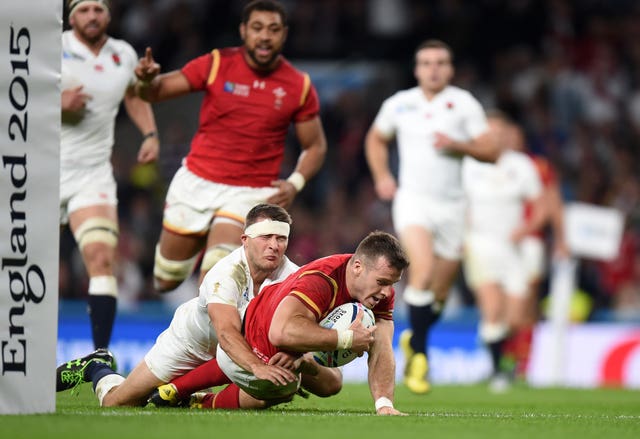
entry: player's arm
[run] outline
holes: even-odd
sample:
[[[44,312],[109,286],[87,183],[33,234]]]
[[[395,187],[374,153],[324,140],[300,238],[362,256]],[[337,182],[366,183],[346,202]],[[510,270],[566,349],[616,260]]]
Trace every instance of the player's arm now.
[[[534,198],[529,200],[531,207],[531,214],[530,218],[514,231],[511,236],[512,241],[517,242],[526,236],[537,232],[542,229],[547,221],[548,215],[548,208],[544,194],[544,191]]]
[[[158,157],[159,151],[159,140],[154,115],[151,105],[140,98],[136,96],[133,85],[127,91],[124,98],[124,106],[129,117],[143,135],[143,140],[138,155],[138,163],[147,163],[155,161]]]
[[[500,154],[499,145],[495,142],[495,138],[490,131],[486,131],[469,141],[455,141],[443,133],[435,133],[435,139],[434,146],[438,149],[445,149],[458,154],[470,156],[479,161],[484,162],[495,162],[498,158]]]
[[[376,412],[381,415],[400,415],[404,414],[393,408],[393,403],[395,384],[395,360],[392,342],[394,330],[394,325],[392,320],[376,319],[376,325],[377,329],[374,341],[368,354],[368,380],[371,394],[376,406]]]
[[[298,158],[296,166],[291,175],[285,180],[277,180],[271,184],[280,190],[270,198],[268,202],[279,205],[286,208],[291,205],[296,195],[304,186],[307,181],[318,173],[324,162],[327,150],[327,144],[325,135],[320,118],[316,116],[312,119],[296,123],[294,126],[296,136],[301,147],[301,152]]]
[[[160,74],[160,65],[155,62],[153,58],[151,49],[147,48],[144,57],[140,59],[138,64],[135,69],[135,73],[138,80],[135,85],[135,94],[147,102],[158,102],[185,95],[191,91],[191,86],[186,77],[181,71],[177,70],[164,74]]]
[[[208,303],[208,313],[218,338],[219,345],[235,363],[247,371],[251,371],[257,378],[270,380],[275,384],[280,384],[285,385],[289,382],[295,381],[296,377],[294,373],[287,369],[279,366],[271,366],[266,364],[254,354],[251,348],[244,338],[241,332],[241,320],[236,307],[231,305],[216,303]]]
[[[564,230],[564,203],[557,182],[553,182],[545,188],[546,207],[548,212],[553,233],[554,247],[554,252],[555,256],[563,258],[569,256],[569,250],[566,242]]]
[[[269,341],[279,349],[300,352],[325,351],[338,349],[339,339],[339,334],[337,330],[323,328],[317,323],[315,315],[298,299],[292,296],[287,296],[278,306],[273,316],[269,332]],[[353,334],[350,349],[357,353],[368,350],[373,339],[373,333],[376,327],[366,328],[362,325],[362,310],[359,315],[349,329]]]
[[[365,138],[365,155],[374,183],[376,191],[379,197],[384,200],[391,200],[395,194],[396,188],[396,182],[390,169],[389,164],[389,150],[388,146],[390,141],[383,133],[374,126],[371,126]]]

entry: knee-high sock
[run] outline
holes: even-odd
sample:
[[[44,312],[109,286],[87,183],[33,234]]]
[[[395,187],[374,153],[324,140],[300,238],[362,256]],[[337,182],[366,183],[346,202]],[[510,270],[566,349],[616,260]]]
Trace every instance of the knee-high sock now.
[[[217,394],[211,399],[212,408],[217,409],[240,409],[239,400],[239,392],[240,390],[236,384],[230,384]],[[207,402],[203,401],[203,407],[206,407]]]
[[[116,297],[108,295],[98,295],[90,294],[88,298],[88,311],[91,323],[93,340],[95,349],[102,348],[108,348],[115,318],[117,301]]]
[[[411,328],[413,332],[410,342],[412,349],[417,353],[422,353],[426,354],[430,328],[439,320],[441,313],[440,307],[438,303],[434,302],[424,306],[409,305],[409,320]]]
[[[221,370],[216,359],[212,359],[192,370],[186,374],[171,381],[177,387],[179,398],[186,398],[194,392],[211,387],[232,383],[229,379]]]

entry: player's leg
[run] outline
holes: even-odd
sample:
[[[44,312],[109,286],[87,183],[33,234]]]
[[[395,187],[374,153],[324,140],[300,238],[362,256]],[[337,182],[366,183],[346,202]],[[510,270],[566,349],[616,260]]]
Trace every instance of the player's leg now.
[[[540,312],[539,305],[539,300],[540,288],[545,272],[545,252],[544,243],[541,237],[527,237],[520,243],[519,247],[527,276],[527,291],[525,297],[525,312],[523,317],[515,328],[515,332],[512,336],[511,345],[511,354],[514,360],[516,376],[520,377],[524,377],[528,365],[533,338],[533,330],[539,319]]]
[[[111,375],[105,375],[100,378],[96,377],[91,380],[94,382],[94,390],[100,402],[100,405],[104,407],[119,406],[142,406],[146,405],[149,394],[158,386],[164,382],[153,374],[144,360],[137,365],[125,379],[118,383],[117,378]]]
[[[335,395],[342,389],[343,380],[342,367],[325,367],[317,364],[308,353],[302,359],[302,365],[299,370],[301,373],[301,388],[319,397],[327,397]],[[300,393],[304,396],[304,393]]]
[[[85,382],[92,382],[94,390],[101,406],[142,406],[146,404],[147,396],[161,381],[154,375],[143,360],[126,378],[115,372],[115,362],[112,354],[105,349],[98,349],[87,356],[67,362],[56,369],[57,383],[57,391],[72,389]]]
[[[429,288],[431,283],[435,256],[432,250],[432,234],[422,226],[407,226],[400,232],[400,239],[411,263],[407,270],[407,284],[403,293],[403,299],[408,306],[409,329],[401,334],[401,345],[405,358],[404,382],[412,392],[419,393],[426,393],[430,387],[426,379],[428,369],[427,362],[427,342],[429,330],[438,317],[441,305],[436,299],[435,293]]]
[[[219,193],[216,200],[217,208],[209,230],[206,246],[201,265],[199,279],[201,283],[207,272],[219,261],[241,245],[241,236],[243,232],[245,219],[249,211],[257,204],[264,202],[269,196],[275,192],[275,188],[248,188],[217,184],[212,187]]]
[[[168,189],[164,207],[162,230],[156,250],[154,268],[154,287],[159,292],[170,292],[176,288],[191,275],[198,261],[200,251],[205,244],[215,209],[212,199],[217,193],[209,182],[189,172],[185,167],[181,167],[174,176]]]
[[[213,387],[231,383],[231,380],[223,373],[218,365],[217,361],[215,358],[206,362],[185,374],[174,379],[170,382],[159,386],[152,394],[149,398],[149,402],[157,406],[176,406],[183,405],[190,400],[191,395],[199,391]]]
[[[116,313],[118,289],[115,273],[115,258],[118,239],[118,223],[116,205],[102,204],[83,207],[69,213],[69,224],[82,256],[89,277],[88,298],[88,310],[90,318],[94,348],[108,348]]]
[[[244,220],[217,215],[214,219],[208,234],[206,246],[200,269],[199,283],[201,283],[206,273],[220,260],[228,255],[241,245],[241,236],[243,232],[244,224]]]
[[[504,321],[504,296],[502,292],[502,288],[495,282],[490,282],[479,285],[476,289],[476,298],[481,317],[479,332],[480,337],[488,348],[491,356],[493,374],[500,372],[500,365],[502,357],[502,348],[508,334],[508,327]]]
[[[157,292],[164,293],[172,291],[191,275],[198,261],[199,254],[204,242],[204,236],[196,234],[187,235],[174,232],[163,228],[161,232],[159,241],[156,247],[154,266],[154,287]]]

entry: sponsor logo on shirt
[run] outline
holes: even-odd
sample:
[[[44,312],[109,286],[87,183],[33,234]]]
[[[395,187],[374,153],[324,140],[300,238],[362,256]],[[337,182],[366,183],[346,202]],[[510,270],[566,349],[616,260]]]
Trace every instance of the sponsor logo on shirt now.
[[[115,65],[119,67],[121,65],[121,61],[119,55],[117,53],[113,53],[112,55],[112,59]]]
[[[63,59],[74,59],[78,60],[83,61],[86,59],[80,55],[70,52],[63,51],[62,55]]]
[[[226,92],[231,93],[235,95],[244,97],[248,97],[250,92],[250,86],[245,84],[239,84],[228,81],[224,82],[223,90]]]

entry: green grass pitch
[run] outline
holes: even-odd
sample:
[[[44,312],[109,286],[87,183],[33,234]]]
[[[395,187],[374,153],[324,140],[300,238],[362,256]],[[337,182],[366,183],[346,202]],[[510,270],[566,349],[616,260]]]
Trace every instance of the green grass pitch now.
[[[372,401],[366,384],[346,384],[339,395],[326,399],[297,397],[293,402],[263,411],[219,411],[182,409],[132,408],[100,409],[89,384],[84,384],[77,397],[66,391],[57,395],[57,410],[55,414],[0,416],[0,438],[85,439],[159,439],[168,438],[172,439],[315,438],[391,439],[406,438],[486,438],[603,439],[640,438],[640,392],[636,390],[531,389],[520,384],[505,394],[490,394],[484,385],[462,386],[436,386],[429,395],[412,395],[403,385],[396,389],[396,407],[410,415],[406,417],[375,417]]]

